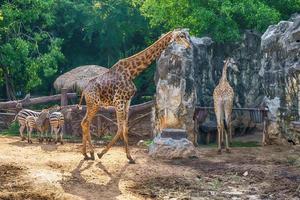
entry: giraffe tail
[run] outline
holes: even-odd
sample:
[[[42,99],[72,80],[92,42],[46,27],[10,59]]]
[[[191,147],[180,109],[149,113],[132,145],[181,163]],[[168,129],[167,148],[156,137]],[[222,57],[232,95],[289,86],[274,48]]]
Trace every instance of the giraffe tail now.
[[[82,110],[82,106],[81,106],[84,94],[84,92],[82,92],[80,100],[78,105],[77,106],[78,109],[81,110]]]

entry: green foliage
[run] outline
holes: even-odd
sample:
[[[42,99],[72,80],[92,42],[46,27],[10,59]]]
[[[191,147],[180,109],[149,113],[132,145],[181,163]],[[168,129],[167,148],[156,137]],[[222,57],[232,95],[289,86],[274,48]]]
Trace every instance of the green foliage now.
[[[5,130],[1,132],[0,131],[0,135],[15,136],[19,136],[19,127],[18,123],[14,122],[16,123],[12,123],[7,130]]]
[[[62,61],[64,57],[60,50],[62,42],[62,40],[52,36],[51,29],[55,19],[54,13],[52,12],[54,1],[50,0],[17,0],[12,3],[9,1],[3,1],[1,5],[2,20],[0,22],[0,66],[1,72],[4,76],[0,77],[0,83],[4,84],[4,78],[6,82],[11,81],[14,88],[17,92],[21,93],[28,92],[32,89],[42,84],[44,79],[54,75],[57,70],[60,61]]]
[[[211,36],[217,42],[230,42],[239,40],[241,31],[245,29],[255,29],[262,32],[271,24],[276,23],[280,20],[289,18],[291,14],[300,10],[300,0],[283,0],[279,1],[267,0],[164,0],[23,0],[0,0],[0,96],[10,98],[16,94],[20,97],[29,92],[39,95],[47,95],[54,92],[52,84],[57,76],[77,66],[89,64],[95,64],[107,67],[112,66],[117,60],[134,54],[145,48],[156,40],[163,33],[175,28],[182,27],[189,28],[192,35],[201,36]],[[155,65],[153,65],[135,80],[138,91],[132,103],[139,103],[150,99],[155,91],[154,79]]]
[[[240,36],[240,30],[245,29],[255,29],[259,31],[264,31],[270,24],[274,24],[280,20],[281,14],[276,7],[272,7],[271,1],[253,0],[222,0],[224,1],[214,0],[201,1],[195,0],[165,0],[163,1],[149,0],[139,1],[141,5],[141,11],[146,17],[150,19],[150,24],[154,27],[162,27],[166,30],[173,29],[179,27],[186,27],[190,28],[192,34],[200,36],[205,35],[209,35],[216,41],[221,42],[236,41]],[[291,6],[293,2],[285,2]],[[287,12],[291,12],[291,8],[290,10]],[[296,3],[300,2],[293,1]]]

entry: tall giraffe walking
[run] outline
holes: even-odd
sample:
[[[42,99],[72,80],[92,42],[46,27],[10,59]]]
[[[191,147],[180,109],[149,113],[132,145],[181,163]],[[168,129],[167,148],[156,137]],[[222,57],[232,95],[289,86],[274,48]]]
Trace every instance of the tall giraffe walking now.
[[[218,139],[218,152],[221,153],[221,142],[223,141],[224,133],[225,132],[225,143],[226,152],[230,152],[228,141],[228,136],[231,143],[232,139],[232,131],[231,118],[234,96],[234,92],[227,79],[227,71],[228,67],[232,68],[234,71],[238,71],[238,68],[235,62],[232,58],[228,58],[225,62],[222,73],[222,76],[219,82],[219,83],[214,90],[213,94],[214,104],[214,108],[216,116],[217,121]],[[225,130],[225,126],[226,128],[228,130]],[[229,129],[229,134],[228,132]]]
[[[88,159],[95,160],[93,146],[91,141],[90,128],[90,123],[101,106],[105,107],[110,106],[114,106],[116,110],[118,129],[116,134],[114,137],[101,153],[97,154],[100,159],[120,137],[124,140],[125,150],[129,163],[135,163],[131,156],[128,147],[128,116],[131,99],[134,95],[136,91],[136,88],[132,80],[139,75],[143,71],[155,60],[170,43],[175,42],[183,45],[188,49],[190,46],[188,36],[186,32],[181,30],[175,30],[167,33],[153,44],[144,50],[130,57],[120,60],[108,70],[109,71],[91,80],[83,91],[79,106],[84,95],[87,108],[86,114],[81,123],[83,134],[83,151],[84,159]],[[87,156],[86,147],[87,143],[89,144],[91,157]]]

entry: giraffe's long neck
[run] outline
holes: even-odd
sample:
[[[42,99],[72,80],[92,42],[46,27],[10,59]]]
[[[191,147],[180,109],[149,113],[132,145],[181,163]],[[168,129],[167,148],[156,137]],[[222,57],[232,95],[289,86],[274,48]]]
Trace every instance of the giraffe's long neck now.
[[[228,62],[226,61],[225,65],[224,65],[222,73],[221,82],[227,82],[228,81],[227,78],[227,74]]]
[[[122,72],[128,75],[130,79],[133,79],[148,67],[162,52],[168,45],[170,42],[172,38],[172,31],[166,34],[158,40],[153,44],[144,50],[130,57],[121,60],[114,65],[111,69],[113,69],[119,72]]]

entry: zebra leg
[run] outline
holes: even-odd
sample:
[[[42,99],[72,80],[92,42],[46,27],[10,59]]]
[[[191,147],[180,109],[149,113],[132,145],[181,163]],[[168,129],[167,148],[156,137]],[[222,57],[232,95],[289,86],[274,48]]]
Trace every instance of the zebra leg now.
[[[39,143],[43,143],[43,132],[42,131],[40,132]]]
[[[64,143],[63,140],[63,132],[61,127],[60,130],[60,143],[63,144]]]
[[[30,128],[29,127],[29,132],[27,132],[28,136],[28,143],[32,143],[31,136],[32,130],[34,129]]]
[[[26,139],[23,134],[25,127],[24,125],[21,125],[19,129],[21,140],[24,141]]]
[[[55,144],[57,144],[58,140],[58,136],[59,128],[56,127],[55,130]]]
[[[54,129],[51,125],[51,131],[50,134],[52,140],[53,137]]]

